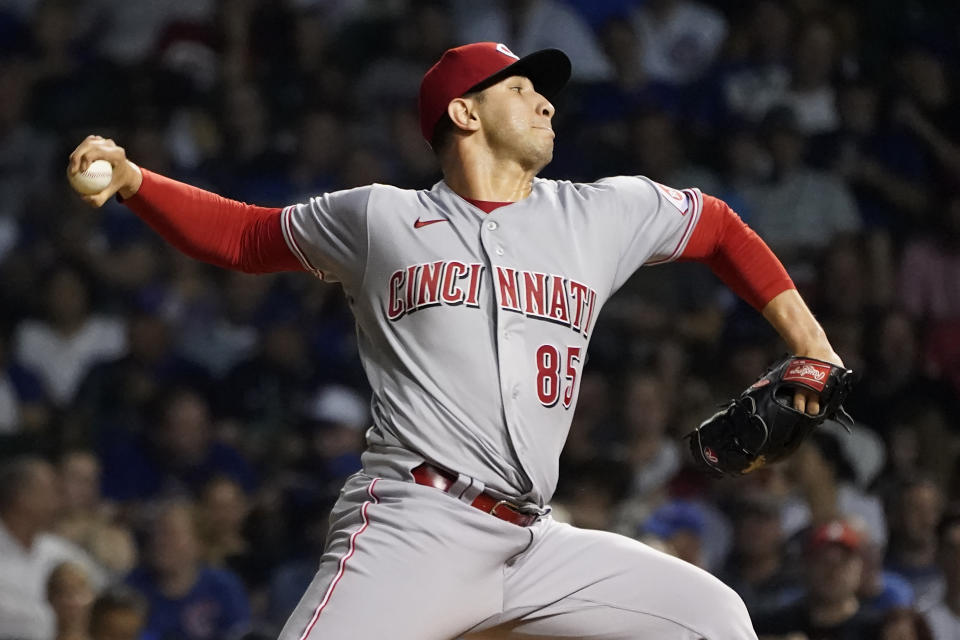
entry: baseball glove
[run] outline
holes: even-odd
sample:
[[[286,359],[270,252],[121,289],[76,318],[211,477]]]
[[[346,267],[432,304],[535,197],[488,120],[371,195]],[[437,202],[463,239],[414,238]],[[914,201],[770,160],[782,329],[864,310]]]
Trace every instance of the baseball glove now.
[[[795,450],[809,433],[827,419],[836,420],[849,429],[853,422],[841,405],[853,385],[853,371],[813,358],[786,356],[775,364],[745,391],[687,435],[694,460],[701,469],[715,476],[740,476],[786,457]],[[794,393],[799,388],[808,389],[819,393],[820,412],[814,416],[793,408]]]

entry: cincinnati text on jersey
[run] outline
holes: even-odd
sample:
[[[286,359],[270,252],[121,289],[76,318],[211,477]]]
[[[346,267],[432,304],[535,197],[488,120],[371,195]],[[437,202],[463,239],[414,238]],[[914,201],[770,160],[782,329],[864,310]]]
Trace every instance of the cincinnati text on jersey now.
[[[519,270],[496,265],[494,278],[497,302],[501,309],[569,327],[575,332],[588,336],[598,299],[597,292],[583,283],[559,275]],[[442,260],[429,263],[412,265],[394,272],[389,278],[387,318],[392,322],[418,310],[439,305],[480,307],[480,296],[485,268],[484,264]]]

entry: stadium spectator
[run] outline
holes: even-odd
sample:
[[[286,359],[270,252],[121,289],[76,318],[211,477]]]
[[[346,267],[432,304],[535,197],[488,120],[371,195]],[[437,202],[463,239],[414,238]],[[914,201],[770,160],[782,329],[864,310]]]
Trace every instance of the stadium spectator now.
[[[558,488],[558,495],[555,501],[557,505],[557,518],[580,528],[603,530],[615,530],[617,526],[617,509],[629,486],[632,473],[630,466],[620,460],[595,456],[569,468],[564,480]],[[628,536],[637,532],[629,531]]]
[[[152,636],[142,633],[147,614],[147,603],[139,593],[128,587],[122,586],[113,586],[103,590],[93,603],[90,614],[90,640],[152,640]]]
[[[614,391],[610,379],[601,372],[586,369],[581,376],[578,405],[571,423],[570,431],[560,462],[562,468],[588,462],[613,446],[617,427],[614,415],[616,407],[613,397]],[[561,473],[561,477],[565,477],[566,473]]]
[[[175,350],[188,356],[203,367],[216,379],[221,379],[237,364],[255,353],[260,338],[257,326],[257,315],[266,305],[272,282],[270,277],[253,276],[237,272],[217,274],[221,278],[213,278],[199,263],[178,256],[174,261],[175,275],[171,280],[164,307],[171,312],[174,329],[178,338]]]
[[[675,115],[682,105],[680,92],[673,84],[651,79],[638,61],[642,58],[641,42],[632,22],[625,16],[608,19],[600,33],[602,46],[613,67],[613,77],[602,82],[594,82],[577,94],[576,118],[580,121],[576,138],[577,148],[590,156],[595,175],[604,175],[608,169],[618,170],[617,156],[611,158],[606,151],[611,148],[621,157],[624,153],[624,146],[627,141],[625,126],[633,113],[646,109],[661,110]],[[579,163],[573,162],[571,169],[576,171]]]
[[[135,432],[144,428],[151,407],[157,403],[159,395],[168,387],[179,384],[204,392],[212,387],[211,379],[203,368],[180,355],[176,349],[171,334],[171,323],[160,314],[158,309],[142,308],[130,315],[127,330],[128,353],[118,358],[102,361],[93,366],[83,381],[73,405],[79,414],[76,419],[85,439],[93,446],[116,430]]]
[[[62,508],[55,526],[55,532],[87,551],[106,570],[114,577],[121,578],[137,565],[137,548],[132,533],[128,528],[117,522],[115,505],[109,505],[102,498],[100,491],[101,468],[99,461],[92,452],[85,450],[70,450],[61,456],[58,462],[58,477],[62,499]]]
[[[22,239],[22,226],[28,203],[42,191],[49,167],[54,160],[57,142],[54,133],[48,129],[36,128],[28,118],[33,81],[29,63],[22,55],[0,56],[0,261],[7,257]]]
[[[254,471],[237,449],[215,438],[207,401],[198,392],[185,388],[175,388],[159,395],[155,417],[146,434],[124,436],[118,433],[105,445],[102,458],[104,469],[103,488],[105,497],[120,501],[142,501],[178,495],[196,495],[209,479],[222,474],[234,478],[247,492],[252,491],[255,485]]]
[[[16,638],[26,640],[48,640],[54,636],[56,629],[55,614],[47,599],[47,582],[54,569],[63,562],[75,563],[87,571],[94,588],[104,585],[103,573],[86,553],[68,541],[50,532],[60,509],[59,491],[55,469],[47,462],[34,456],[12,459],[0,468],[0,638]]]
[[[779,500],[771,494],[755,490],[736,499],[731,509],[734,529],[733,547],[725,565],[717,575],[740,595],[754,619],[768,615],[787,606],[800,597],[803,592],[801,578],[788,564],[784,553],[785,541],[780,521],[781,515],[781,505]]]
[[[202,561],[213,568],[224,568],[230,570],[242,579],[249,592],[254,593],[266,582],[270,568],[267,563],[274,555],[261,552],[251,542],[247,533],[248,521],[252,508],[251,502],[239,484],[232,478],[225,476],[217,476],[208,481],[200,493],[196,511],[197,529],[202,548]]]
[[[681,466],[682,460],[680,448],[675,440],[667,435],[671,413],[671,399],[669,391],[655,375],[642,371],[634,371],[627,375],[623,390],[621,410],[623,448],[622,457],[629,465],[633,474],[619,515],[620,529],[635,532],[639,526],[666,497],[668,483]]]
[[[792,82],[782,102],[796,115],[798,131],[807,136],[812,136],[834,132],[840,125],[834,77],[838,70],[836,35],[829,24],[819,21],[812,21],[801,28],[793,58]]]
[[[777,107],[768,113],[763,124],[763,130],[773,165],[769,181],[744,188],[743,194],[750,208],[752,226],[774,249],[788,268],[802,267],[806,270],[792,275],[802,281],[810,281],[812,267],[809,263],[810,256],[823,249],[838,235],[860,231],[862,225],[855,202],[846,184],[834,176],[808,166],[805,161],[807,139],[800,127],[794,112],[789,107]]]
[[[44,431],[50,423],[51,413],[42,383],[34,373],[17,362],[9,351],[8,332],[0,330],[0,435],[15,435],[19,433],[34,434]]]
[[[953,189],[960,187],[960,132],[955,117],[957,97],[951,84],[949,74],[942,61],[933,50],[920,42],[906,48],[895,62],[894,69],[898,79],[898,86],[905,89],[900,101],[894,106],[894,117],[924,148],[930,160],[929,169],[935,172],[941,183]]]
[[[654,511],[642,525],[641,533],[646,536],[652,536],[660,540],[666,547],[669,553],[682,560],[700,567],[705,567],[706,563],[702,548],[707,525],[706,516],[697,504],[681,500],[674,500],[665,503]]]
[[[791,81],[791,45],[795,28],[793,13],[788,5],[770,0],[758,1],[730,37],[729,47],[718,71],[719,97],[722,101],[722,106],[713,108],[720,113],[711,119],[722,123],[739,122],[758,124],[772,107],[781,103]]]
[[[59,565],[52,571],[47,584],[47,596],[56,617],[56,629],[55,640],[89,640],[90,611],[96,594],[84,569],[79,565],[67,562]]]
[[[80,272],[67,265],[60,265],[49,274],[44,283],[47,315],[45,319],[25,320],[17,327],[13,342],[13,350],[18,360],[39,374],[52,401],[59,407],[65,407],[73,400],[76,390],[89,369],[99,360],[118,356],[127,349],[123,318],[91,314],[89,284]]]
[[[817,526],[829,521],[840,519],[862,521],[867,530],[876,533],[878,544],[885,545],[887,537],[887,524],[882,502],[875,496],[866,492],[856,484],[856,474],[839,439],[845,435],[837,436],[822,428],[814,433],[795,453],[788,463],[790,472],[796,480],[799,491],[784,507],[785,528],[789,536],[810,526]]]
[[[861,540],[856,530],[843,521],[835,520],[813,528],[808,541],[808,559],[805,564],[807,593],[796,603],[753,620],[759,636],[791,637],[790,634],[806,634],[806,638],[816,638],[826,640],[858,640],[871,636],[872,629],[862,616],[857,595],[862,573],[862,560],[859,554]]]
[[[313,478],[319,485],[335,493],[346,477],[361,469],[360,455],[364,446],[363,436],[371,421],[367,404],[357,391],[341,385],[325,385],[318,389],[304,406],[303,427],[306,431],[309,444],[307,458],[300,460],[304,467],[314,468]]]
[[[482,4],[461,0],[453,0],[457,39],[461,42],[490,41],[508,43],[519,57],[543,48],[562,48],[574,62],[572,80],[579,82],[590,82],[608,80],[613,74],[611,65],[603,53],[595,34],[576,12],[564,2],[557,0],[503,0]]]
[[[925,611],[942,598],[944,590],[944,574],[937,562],[938,539],[937,528],[944,511],[944,497],[942,488],[929,477],[917,476],[903,479],[891,492],[887,509],[890,529],[890,540],[884,567],[905,577],[914,589],[917,610]]]
[[[921,342],[922,330],[918,319],[901,310],[890,309],[877,316],[865,329],[865,350],[864,375],[850,399],[849,409],[859,420],[886,434],[903,417],[907,418],[906,424],[913,424],[923,408],[928,405],[949,414],[955,413],[957,397],[945,381],[937,378],[926,362]],[[891,453],[898,455],[901,451],[891,447]]]
[[[945,587],[942,596],[923,608],[924,616],[932,631],[934,640],[943,640],[957,637],[960,633],[960,511],[953,507],[945,513],[937,528],[938,546],[938,562],[943,574]]]
[[[149,603],[149,612],[144,631],[156,637],[176,637],[185,640],[211,640],[215,638],[239,637],[250,625],[250,606],[240,580],[229,570],[212,568],[203,563],[201,545],[195,528],[192,504],[185,502],[170,502],[161,507],[151,528],[147,562],[128,576],[127,583],[142,593]]]
[[[277,437],[277,427],[288,430],[294,428],[298,421],[300,410],[309,396],[316,372],[299,320],[292,317],[292,312],[270,320],[264,331],[260,348],[255,355],[237,364],[219,385],[221,414],[237,420],[250,442]]]
[[[925,618],[918,612],[909,608],[898,608],[889,612],[879,627],[878,640],[937,640]]]
[[[934,218],[931,232],[916,236],[907,242],[901,264],[899,296],[905,307],[914,317],[935,320],[955,320],[960,318],[960,297],[956,288],[960,277],[960,195],[954,195],[938,209],[939,215]]]
[[[883,534],[871,531],[863,520],[853,520],[850,524],[857,530],[861,537],[862,543],[860,549],[863,565],[863,573],[858,595],[861,602],[862,616],[869,621],[886,623],[889,617],[898,611],[911,610],[914,604],[914,595],[912,586],[904,577],[894,572],[884,569],[883,563],[885,548],[878,540]]]
[[[709,6],[693,0],[652,0],[644,3],[633,12],[633,20],[643,48],[640,62],[650,77],[664,82],[682,85],[688,84],[700,78],[711,67],[725,40],[729,28],[723,14]]]
[[[838,106],[841,125],[837,135],[827,140],[815,150],[815,154],[823,157],[813,160],[817,164],[827,167],[849,182],[867,227],[900,232],[910,231],[911,224],[930,218],[930,185],[921,147],[907,135],[890,127],[882,107],[881,89],[875,84],[862,79],[846,84],[840,89]]]

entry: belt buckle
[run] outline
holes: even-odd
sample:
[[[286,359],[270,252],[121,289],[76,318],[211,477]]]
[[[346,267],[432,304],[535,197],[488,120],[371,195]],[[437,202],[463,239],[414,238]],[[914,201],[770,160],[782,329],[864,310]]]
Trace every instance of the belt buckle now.
[[[496,516],[496,512],[499,507],[504,506],[510,507],[513,511],[518,512],[520,511],[518,506],[507,500],[500,500],[495,503],[488,513],[492,515]]]

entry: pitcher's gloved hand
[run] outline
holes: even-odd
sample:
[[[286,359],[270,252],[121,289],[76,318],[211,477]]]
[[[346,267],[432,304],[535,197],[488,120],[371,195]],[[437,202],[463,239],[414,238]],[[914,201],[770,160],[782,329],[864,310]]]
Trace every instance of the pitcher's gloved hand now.
[[[715,476],[736,476],[748,473],[791,454],[812,430],[828,419],[835,419],[849,429],[853,421],[842,406],[854,383],[854,371],[820,360],[807,357],[786,356],[775,364],[744,392],[686,436],[689,440],[691,452],[698,467]],[[819,413],[813,415],[799,411],[792,405],[796,388],[803,388],[819,393]]]

